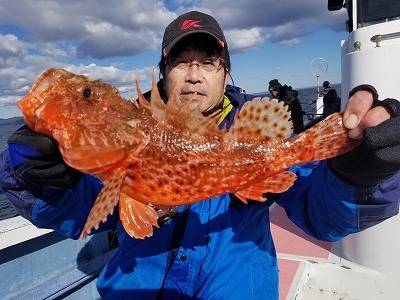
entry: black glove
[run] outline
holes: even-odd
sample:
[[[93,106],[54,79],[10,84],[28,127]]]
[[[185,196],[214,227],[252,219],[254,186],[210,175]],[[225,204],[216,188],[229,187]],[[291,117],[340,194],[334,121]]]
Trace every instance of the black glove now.
[[[392,111],[392,115],[390,119],[374,127],[366,128],[363,133],[364,139],[360,146],[349,152],[327,160],[328,164],[335,175],[353,184],[361,186],[373,186],[390,177],[397,173],[400,169],[400,102],[394,99],[386,99],[382,101],[377,100],[376,90],[368,89],[374,93],[374,106],[383,106]]]
[[[14,173],[25,182],[34,186],[51,187],[67,188],[71,187],[82,177],[82,173],[68,166],[63,160],[60,152],[54,139],[48,137],[30,130],[26,124],[10,136],[8,140],[8,148],[12,165],[13,165]]]

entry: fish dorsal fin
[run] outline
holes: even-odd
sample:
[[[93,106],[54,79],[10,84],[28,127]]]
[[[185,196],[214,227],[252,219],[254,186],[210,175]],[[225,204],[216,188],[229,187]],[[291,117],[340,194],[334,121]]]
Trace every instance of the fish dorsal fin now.
[[[134,80],[135,80],[138,98],[139,107],[149,114],[155,119],[156,119],[158,123],[162,123],[166,118],[167,113],[165,104],[162,100],[157,87],[155,70],[153,70],[153,74],[151,94],[151,100],[150,102],[144,97],[139,85],[137,76],[135,74]]]
[[[151,100],[149,103],[144,97],[138,83],[137,77],[135,75],[135,79],[138,96],[138,100],[140,107],[150,114],[160,124],[166,124],[173,127],[176,130],[186,131],[193,135],[194,134],[198,134],[204,136],[221,136],[222,134],[218,128],[217,122],[221,111],[217,111],[206,117],[202,114],[200,109],[198,106],[194,109],[190,109],[196,104],[194,99],[188,101],[184,104],[180,103],[177,97],[171,97],[165,105],[164,101],[161,98],[156,81],[156,73],[153,69],[153,74],[151,94]],[[176,92],[171,94],[176,95]]]
[[[218,118],[222,110],[218,110],[208,116],[204,116],[201,110],[198,102],[195,98],[195,96],[184,103],[182,103],[179,99],[177,91],[172,91],[172,95],[176,95],[169,98],[167,104],[166,103],[167,108],[166,123],[178,130],[186,131],[193,135],[197,134],[201,136],[209,136],[213,137],[218,136],[222,136],[222,134],[218,128]]]
[[[264,196],[265,193],[281,193],[289,189],[293,184],[297,176],[293,173],[288,171],[284,171],[266,179],[266,180],[256,183],[245,189],[237,192],[235,194],[242,202],[247,203],[247,199],[252,200],[263,202],[267,199]]]
[[[164,121],[168,118],[169,110],[167,106],[162,99],[157,86],[156,74],[156,70],[154,68],[153,71],[152,85],[151,94],[151,101],[150,101],[152,113],[153,117],[160,122]]]
[[[181,129],[189,131],[192,134],[197,134],[201,136],[210,137],[212,138],[217,137],[221,137],[224,133],[218,129],[218,120],[221,113],[221,110],[216,111],[211,114],[207,116],[203,115],[199,107],[197,107],[193,110],[190,109],[192,101],[188,101],[178,113],[176,116],[178,118],[174,120],[174,124],[178,124],[181,128]]]
[[[264,141],[281,140],[288,137],[292,134],[292,128],[293,124],[290,120],[290,114],[284,104],[275,100],[276,99],[271,100],[267,97],[258,97],[245,103],[236,116],[228,136],[233,139],[244,141]]]

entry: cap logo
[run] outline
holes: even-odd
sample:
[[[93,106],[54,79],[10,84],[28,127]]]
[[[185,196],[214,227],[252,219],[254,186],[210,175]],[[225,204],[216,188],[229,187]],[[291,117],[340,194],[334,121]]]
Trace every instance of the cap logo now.
[[[202,21],[198,20],[184,20],[181,26],[181,30],[185,30],[191,28],[191,27],[195,27],[197,28],[204,27],[199,23]]]

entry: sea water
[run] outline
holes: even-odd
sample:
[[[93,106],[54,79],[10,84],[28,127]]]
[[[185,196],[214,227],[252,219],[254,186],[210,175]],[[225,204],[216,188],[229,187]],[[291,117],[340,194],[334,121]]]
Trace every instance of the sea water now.
[[[303,111],[305,112],[305,122],[307,122],[307,115],[311,115],[316,113],[317,108],[316,107],[315,101],[318,95],[318,88],[314,87],[313,88],[297,89],[298,93],[299,93],[298,97],[301,103]],[[0,154],[6,149],[7,145],[7,140],[10,134],[20,127],[23,123],[22,117],[16,117],[8,119],[0,119]],[[12,204],[8,201],[4,194],[0,188],[0,221],[17,215],[16,211]],[[332,87],[336,89],[340,96],[340,85],[332,85]],[[267,93],[259,93],[259,95],[264,94],[270,97]],[[322,91],[322,88],[319,89]]]

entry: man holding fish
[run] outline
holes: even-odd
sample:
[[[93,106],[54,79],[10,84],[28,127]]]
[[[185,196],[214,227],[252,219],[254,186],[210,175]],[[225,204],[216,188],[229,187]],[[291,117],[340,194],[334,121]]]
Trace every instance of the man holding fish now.
[[[305,232],[320,240],[334,241],[377,224],[398,213],[400,193],[400,132],[399,101],[392,99],[378,100],[377,92],[371,85],[361,85],[353,89],[343,115],[344,130],[340,123],[325,123],[320,127],[287,142],[296,151],[274,156],[269,167],[254,171],[254,176],[239,172],[251,161],[236,163],[232,157],[250,155],[241,145],[262,153],[265,145],[275,150],[265,139],[273,140],[275,146],[286,134],[288,114],[276,102],[256,99],[233,90],[228,96],[224,96],[231,67],[228,46],[219,24],[209,15],[194,11],[179,16],[165,29],[159,66],[163,79],[159,82],[160,96],[153,87],[150,106],[143,98],[131,110],[149,110],[151,114],[143,114],[154,125],[141,133],[148,134],[153,138],[138,136],[121,138],[138,146],[137,153],[129,152],[130,160],[118,168],[124,175],[122,183],[116,167],[100,173],[99,168],[85,167],[67,155],[69,150],[64,135],[60,136],[50,127],[59,122],[54,109],[38,127],[37,119],[48,107],[30,113],[38,99],[52,95],[51,86],[61,80],[86,80],[63,71],[49,70],[32,89],[29,105],[21,101],[27,125],[10,136],[7,150],[1,156],[0,185],[9,199],[23,216],[39,227],[49,228],[74,239],[87,235],[94,226],[98,231],[112,229],[117,226],[119,248],[98,279],[98,292],[105,299],[278,299],[278,271],[276,254],[269,227],[269,207],[273,201],[285,208],[290,219]],[[179,143],[168,143],[174,132],[151,135],[151,131],[176,123],[176,132],[185,135]],[[197,151],[209,154],[196,165],[198,157],[189,151],[193,145],[186,145],[190,134],[196,139],[207,141]],[[99,224],[98,215],[106,208],[106,216],[114,208],[105,204],[116,191],[121,192],[119,201],[120,211],[116,210]],[[146,205],[140,197],[146,193],[146,183],[132,191],[136,182],[153,181],[162,183],[150,193]],[[145,220],[143,226],[131,227],[139,218],[131,207],[148,210],[149,220]],[[257,125],[272,118],[282,131],[267,133]],[[168,157],[164,164],[188,162],[178,168],[166,169],[161,163],[150,169],[154,159]],[[308,157],[309,142],[321,136],[309,137],[319,131],[324,139]],[[192,167],[203,180],[199,186],[195,178],[190,178],[194,188],[186,187]],[[291,164],[289,156],[296,156],[298,151],[301,157],[293,160],[300,162],[320,160],[318,164]],[[158,152],[146,150],[156,139],[167,144],[158,147]],[[215,153],[212,149],[227,145],[236,151]],[[94,90],[86,88],[82,90],[83,99],[90,100]],[[259,108],[270,105],[281,114],[265,113]],[[178,118],[182,112],[196,116],[193,120],[188,116],[188,124]],[[193,195],[195,201],[181,201],[180,195]],[[148,159],[142,168],[150,171],[142,173],[138,166],[148,155]],[[285,169],[268,173],[278,163]],[[202,191],[207,191],[210,199],[200,199]],[[214,132],[213,123],[219,124],[221,134]],[[183,149],[188,156],[180,157],[176,150]],[[223,171],[227,166],[239,178]],[[155,224],[153,212],[154,206],[158,207]],[[159,199],[170,200],[164,208]],[[229,181],[234,181],[237,189],[229,187]],[[111,117],[111,104],[106,107]],[[181,187],[171,184],[182,181]],[[348,151],[340,156],[324,159]],[[205,166],[213,170],[199,170]],[[347,136],[337,135],[342,130]],[[338,152],[328,152],[336,147]],[[177,205],[170,205],[177,199]]]

